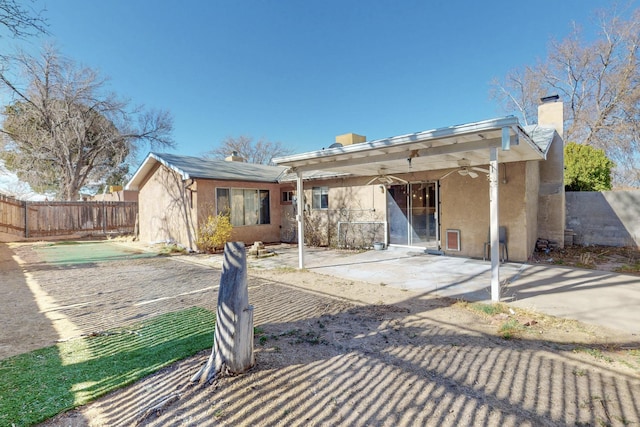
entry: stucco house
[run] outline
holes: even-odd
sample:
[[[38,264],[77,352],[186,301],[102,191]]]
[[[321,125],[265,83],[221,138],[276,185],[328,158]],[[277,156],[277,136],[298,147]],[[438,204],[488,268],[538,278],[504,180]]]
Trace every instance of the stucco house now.
[[[199,226],[205,222],[208,216],[222,212],[229,213],[233,228],[232,239],[249,243],[256,241],[281,242],[282,203],[291,205],[291,200],[281,200],[281,188],[293,188],[291,184],[282,184],[278,181],[287,168],[245,163],[239,157],[231,155],[225,161],[163,153],[151,152],[145,159],[125,188],[138,191],[139,215],[139,239],[144,242],[174,241],[192,250],[197,250],[196,242]]]
[[[495,248],[492,258],[505,257],[500,239],[507,245],[509,260],[526,261],[533,251],[538,238],[550,239],[560,247],[564,245],[565,217],[563,139],[563,104],[553,97],[540,105],[538,125],[522,126],[515,117],[506,117],[364,142],[359,136],[345,135],[347,140],[326,149],[274,159],[276,163],[289,168],[288,179],[295,180],[298,191],[304,191],[305,197],[299,200],[298,210],[307,212],[304,222],[297,216],[297,233],[305,233],[305,228],[325,228],[328,232],[324,243],[338,244],[345,239],[337,230],[344,229],[346,223],[381,223],[383,228],[381,239],[391,245],[413,246],[446,254],[484,258]]]
[[[533,252],[537,238],[551,239],[561,248],[564,244],[565,213],[563,174],[563,104],[554,99],[540,105],[538,125],[522,126],[515,117],[505,117],[370,141],[356,134],[342,135],[330,148],[273,159],[279,166],[263,166],[231,161],[217,161],[151,152],[125,188],[139,191],[140,240],[147,241],[173,239],[194,250],[197,226],[207,214],[230,209],[234,230],[232,238],[249,244],[255,241],[312,241],[317,244],[348,245],[356,238],[393,245],[416,247],[439,253],[497,260],[505,257],[500,239],[502,230],[510,261],[526,261]],[[304,245],[299,245],[302,267]]]

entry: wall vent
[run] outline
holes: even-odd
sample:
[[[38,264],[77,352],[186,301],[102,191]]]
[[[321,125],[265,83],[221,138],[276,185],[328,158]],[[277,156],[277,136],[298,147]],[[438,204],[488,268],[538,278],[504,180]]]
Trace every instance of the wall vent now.
[[[446,229],[446,250],[451,251],[461,251],[460,244],[460,230],[454,229]]]

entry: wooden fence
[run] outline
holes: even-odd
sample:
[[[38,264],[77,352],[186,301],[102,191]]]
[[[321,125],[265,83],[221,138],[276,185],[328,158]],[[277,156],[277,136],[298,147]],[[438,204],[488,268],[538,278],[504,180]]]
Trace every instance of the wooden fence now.
[[[22,201],[8,196],[0,195],[0,231],[22,237],[43,237],[78,234],[82,235],[116,233],[133,233],[138,209],[137,202],[40,202]]]

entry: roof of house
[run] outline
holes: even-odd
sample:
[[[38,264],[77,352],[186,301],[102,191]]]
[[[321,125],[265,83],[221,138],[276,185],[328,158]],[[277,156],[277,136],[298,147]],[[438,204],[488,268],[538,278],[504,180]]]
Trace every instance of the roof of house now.
[[[155,165],[159,163],[175,171],[185,180],[190,179],[207,179],[228,181],[229,180],[253,182],[260,182],[277,183],[287,168],[280,166],[272,166],[212,159],[164,153],[150,152],[125,187],[130,190],[138,190],[144,180],[153,169]]]
[[[293,171],[306,175],[320,171],[327,171],[365,176],[454,168],[462,165],[469,166],[485,165],[489,163],[489,149],[493,147],[500,148],[499,162],[509,162],[545,159],[549,148],[556,134],[554,129],[540,126],[524,129],[514,116],[499,118],[419,132],[344,146],[303,153],[274,159],[276,163],[293,168]],[[505,142],[505,131],[508,132]]]

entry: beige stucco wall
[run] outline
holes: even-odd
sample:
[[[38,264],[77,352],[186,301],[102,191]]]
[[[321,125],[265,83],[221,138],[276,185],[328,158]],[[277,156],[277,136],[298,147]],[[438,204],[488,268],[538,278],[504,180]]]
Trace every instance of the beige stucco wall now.
[[[140,187],[138,196],[139,212],[139,239],[143,242],[175,241],[190,249],[195,249],[195,211],[190,208],[191,204],[189,200],[190,192],[185,188],[185,184],[179,175],[163,166],[157,165],[146,180]]]
[[[229,188],[269,190],[270,212],[270,224],[266,224],[237,226],[233,227],[231,241],[241,241],[248,245],[258,241],[269,243],[280,242],[280,230],[282,222],[282,210],[280,205],[282,185],[275,183],[266,183],[239,181],[226,181],[198,180],[196,184],[197,205],[199,216],[199,221],[205,221],[208,214],[216,214],[216,209],[215,198],[216,188]]]
[[[440,181],[440,207],[441,237],[449,229],[456,229],[461,231],[461,252],[447,252],[448,255],[470,256],[479,258],[483,256],[484,243],[487,239],[489,226],[489,182],[485,175],[481,173],[474,179],[454,172]],[[507,227],[508,246],[510,259],[516,261],[526,261],[533,250],[537,236],[538,170],[537,162],[520,162],[516,163],[500,164],[499,177],[499,208],[500,224]],[[351,178],[309,182],[304,183],[305,193],[307,205],[311,205],[311,186],[329,186],[329,210],[310,210],[310,215],[330,238],[321,243],[335,245],[335,222],[339,215],[340,208],[350,209],[364,217],[374,217],[378,220],[385,220],[387,216],[386,198],[387,194],[382,192],[379,184],[366,185],[370,178]],[[397,174],[397,176],[411,182],[437,181],[449,171],[431,171],[406,174]]]
[[[219,187],[270,190],[270,224],[233,227],[231,240],[251,244],[256,241],[271,243],[280,241],[280,227],[282,222],[280,205],[282,185],[274,183],[256,183],[240,181],[187,180],[183,182],[180,176],[163,166],[156,166],[147,179],[141,186],[139,193],[139,220],[140,240],[144,242],[175,241],[192,250],[196,250],[197,232],[199,225],[206,221],[207,215],[216,213],[215,196],[215,189]]]
[[[345,231],[348,240],[347,244],[359,240],[373,240],[367,244],[372,244],[374,240],[384,240],[385,231],[383,225],[370,225],[375,228],[373,235],[361,236],[354,236],[358,231],[357,227],[362,227],[362,230],[371,231],[370,226],[359,225],[349,230],[342,228],[340,237],[338,237],[338,222],[369,221],[384,221],[386,217],[386,193],[382,192],[379,185],[366,185],[370,178],[342,178],[338,179],[304,182],[306,209],[305,238],[315,244],[333,246],[344,246]],[[312,187],[329,186],[328,209],[312,209]]]
[[[442,234],[448,229],[460,229],[461,251],[446,254],[476,257],[483,257],[484,244],[487,240],[490,222],[489,181],[483,173],[476,179],[454,173],[441,181],[441,214]],[[529,223],[530,217],[527,213],[527,204],[531,205],[530,194],[527,190],[527,168],[524,162],[499,164],[499,224],[507,228],[507,244],[510,260],[519,261],[527,261],[532,247],[530,241]]]
[[[120,202],[118,201],[134,202],[138,202],[138,192],[129,190],[120,190],[115,192],[107,193],[99,193],[92,197],[92,200],[97,201],[113,201]]]
[[[564,169],[564,147],[562,139],[556,134],[547,156],[547,160],[540,163],[540,183],[538,207],[538,237],[551,240],[557,242],[560,247],[564,247],[564,236],[566,211],[565,210]]]
[[[526,215],[525,217],[527,233],[527,242],[526,246],[529,250],[529,254],[533,253],[538,236],[538,211],[539,207],[538,204],[539,186],[540,180],[539,175],[540,161],[528,161],[525,165],[525,169],[527,178],[526,195]]]

